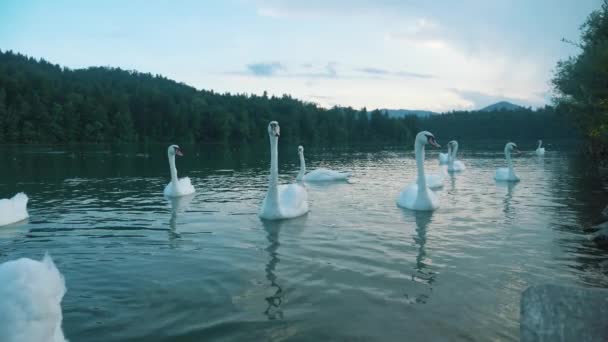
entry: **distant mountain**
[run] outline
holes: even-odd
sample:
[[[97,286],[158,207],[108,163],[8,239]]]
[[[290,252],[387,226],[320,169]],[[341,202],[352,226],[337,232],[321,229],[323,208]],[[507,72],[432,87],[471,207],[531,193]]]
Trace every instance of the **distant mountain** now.
[[[395,109],[381,109],[382,112],[386,111],[390,117],[396,118],[400,118],[414,115],[418,117],[428,117],[433,115],[437,115],[438,113],[430,111],[420,110]]]
[[[490,111],[506,110],[513,111],[518,110],[523,108],[524,107],[505,101],[501,101],[483,108],[478,111],[492,112]]]

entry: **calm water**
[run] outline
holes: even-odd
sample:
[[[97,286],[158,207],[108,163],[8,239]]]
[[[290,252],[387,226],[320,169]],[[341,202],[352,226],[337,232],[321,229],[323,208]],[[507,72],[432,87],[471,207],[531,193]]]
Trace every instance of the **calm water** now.
[[[172,203],[162,197],[162,191],[169,178],[165,146],[0,147],[0,197],[8,197],[18,190],[30,195],[30,222],[0,229],[0,262],[21,257],[40,258],[48,250],[66,279],[68,292],[63,302],[64,330],[70,341],[239,341],[244,340],[345,341],[460,340],[465,341],[518,340],[519,295],[528,286],[547,282],[608,288],[608,253],[593,247],[585,230],[608,201],[604,179],[574,150],[556,144],[540,159],[530,153],[518,156],[513,163],[522,180],[518,185],[498,185],[493,179],[494,169],[504,165],[501,143],[468,145],[462,141],[460,157],[469,169],[447,180],[440,192],[441,208],[430,215],[403,210],[394,205],[398,192],[416,176],[413,152],[402,148],[325,150],[306,148],[308,167],[324,166],[354,172],[353,183],[308,187],[311,213],[298,219],[272,223],[261,222],[256,215],[267,186],[268,146],[227,149],[214,146],[183,146],[186,156],[176,161],[180,176],[190,176],[197,190],[196,196]],[[280,154],[280,171],[283,182],[292,182],[298,169],[296,146],[283,143]],[[427,154],[427,172],[439,172],[436,149]],[[519,148],[535,149],[533,142]]]

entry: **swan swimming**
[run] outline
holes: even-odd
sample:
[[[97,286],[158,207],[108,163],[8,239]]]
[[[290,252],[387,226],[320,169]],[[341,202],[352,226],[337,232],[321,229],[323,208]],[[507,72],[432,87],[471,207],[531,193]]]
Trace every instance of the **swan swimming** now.
[[[298,174],[296,179],[297,181],[316,182],[341,181],[346,181],[350,177],[350,173],[336,171],[323,168],[317,169],[306,174],[306,166],[304,156],[304,150],[303,146],[299,146],[298,151],[300,162],[300,170]]]
[[[449,157],[448,166],[448,172],[459,172],[463,171],[467,168],[466,167],[464,163],[456,159],[456,155],[458,150],[458,142],[455,140],[453,140],[448,143],[448,146],[451,146],[451,153]]]
[[[508,167],[506,168],[497,168],[495,176],[495,180],[499,181],[503,181],[516,182],[521,180],[516,174],[513,168],[511,157],[511,151],[518,153],[517,146],[515,143],[510,142],[505,145],[504,151],[505,157],[507,161]]]
[[[278,122],[272,120],[268,126],[268,132],[270,141],[271,159],[270,173],[268,189],[265,197],[260,208],[259,217],[263,219],[272,220],[276,220],[294,218],[305,214],[309,211],[306,187],[296,183],[285,185],[278,185],[278,141],[280,134],[280,128]]]
[[[436,147],[441,147],[436,142],[434,135],[431,132],[423,131],[416,135],[415,142],[415,151],[417,171],[417,181],[407,186],[400,194],[397,200],[398,206],[412,210],[427,211],[431,211],[437,209],[439,206],[439,200],[435,193],[427,186],[427,180],[425,176],[424,166],[425,152],[425,145],[430,144]]]
[[[61,326],[62,322],[62,316],[61,301],[66,291],[64,279],[47,253],[41,262],[27,258],[21,258],[0,264],[0,315],[0,341],[7,342],[66,342]]]
[[[24,192],[18,193],[9,199],[0,199],[0,226],[2,226],[22,221],[28,218],[29,216],[27,209],[28,196]]]
[[[545,148],[540,146],[542,146],[542,140],[538,140],[538,146],[536,150],[535,151],[536,155],[541,156],[545,154]]]
[[[164,195],[168,197],[176,197],[189,195],[194,193],[195,190],[191,183],[190,179],[186,177],[178,179],[177,174],[175,163],[175,156],[183,156],[181,149],[176,145],[171,145],[168,149],[168,156],[170,168],[171,178],[171,182],[165,187],[164,191]]]
[[[451,155],[451,146],[452,145],[448,144],[448,152],[446,153],[439,153],[439,163],[440,165],[444,165],[448,164],[449,160],[449,156]]]

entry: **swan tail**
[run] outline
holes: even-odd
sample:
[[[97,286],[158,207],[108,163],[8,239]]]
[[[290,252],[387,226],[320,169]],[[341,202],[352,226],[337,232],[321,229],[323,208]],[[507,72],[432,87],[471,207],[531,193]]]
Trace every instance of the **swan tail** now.
[[[49,273],[50,280],[47,284],[53,287],[52,292],[57,298],[60,302],[67,290],[65,286],[65,279],[56,266],[52,258],[48,252],[46,252],[43,258],[42,263],[47,269]]]

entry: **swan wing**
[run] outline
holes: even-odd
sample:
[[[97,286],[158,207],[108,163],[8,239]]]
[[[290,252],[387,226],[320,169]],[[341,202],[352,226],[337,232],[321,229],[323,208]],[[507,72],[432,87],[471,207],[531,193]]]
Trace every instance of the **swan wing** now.
[[[437,189],[443,187],[444,176],[435,174],[425,175],[426,179],[427,187],[431,189]]]
[[[443,165],[448,163],[448,154],[446,153],[439,153],[439,161],[440,165]]]
[[[291,218],[303,215],[309,211],[307,191],[305,187],[299,184],[293,183],[294,184],[281,185],[278,187],[279,197],[279,204],[281,209],[281,213],[284,217],[282,218]]]
[[[171,182],[165,187],[164,191],[164,195],[168,197],[176,197],[189,195],[195,193],[195,189],[193,186],[189,177],[185,177],[178,180],[176,184],[174,184]]]
[[[66,291],[64,279],[55,266],[51,258],[47,254],[42,261],[38,261],[26,258],[6,262],[0,265],[0,319],[0,341],[33,341],[66,342],[61,328],[62,316],[61,301]]]
[[[27,205],[29,198],[25,193],[18,193],[10,199],[0,199],[0,226],[6,225],[18,222],[26,219],[30,216],[27,211]]]
[[[457,160],[453,162],[453,165],[449,166],[448,169],[449,172],[460,172],[466,170],[466,167],[464,163],[458,160]]]
[[[347,180],[351,173],[342,172],[326,169],[321,168],[310,172],[303,177],[304,181],[314,182],[315,181],[330,181]]]
[[[397,201],[398,206],[408,209],[412,210],[425,211],[431,211],[439,208],[439,200],[436,194],[428,188],[426,189],[426,193],[421,197],[418,196],[418,184],[413,183],[409,185],[401,192]]]
[[[400,194],[397,201],[398,206],[409,209],[413,209],[415,201],[416,201],[418,189],[418,185],[414,183],[405,187],[403,191]]]
[[[515,182],[520,180],[518,176],[516,175],[514,171],[512,172],[514,173],[510,173],[508,168],[497,168],[495,176],[495,180],[502,181],[513,181]]]

